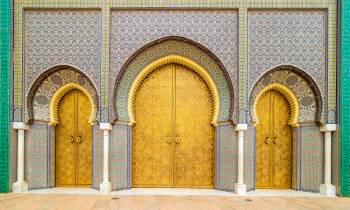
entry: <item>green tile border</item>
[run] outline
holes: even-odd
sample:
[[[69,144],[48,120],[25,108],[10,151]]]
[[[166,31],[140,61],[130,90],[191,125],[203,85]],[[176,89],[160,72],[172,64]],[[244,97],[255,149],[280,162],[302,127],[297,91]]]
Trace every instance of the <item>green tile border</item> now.
[[[0,192],[8,192],[8,183],[9,167],[8,163],[9,159],[9,101],[9,90],[10,86],[9,82],[10,80],[9,76],[10,68],[10,0],[0,0],[0,88],[0,139]]]
[[[349,23],[350,19],[350,4],[349,0],[341,0],[341,12],[340,19],[341,17],[340,34],[340,95],[340,135],[341,141],[340,182],[340,194],[343,196],[350,196],[350,84],[349,86],[350,78],[350,27]]]

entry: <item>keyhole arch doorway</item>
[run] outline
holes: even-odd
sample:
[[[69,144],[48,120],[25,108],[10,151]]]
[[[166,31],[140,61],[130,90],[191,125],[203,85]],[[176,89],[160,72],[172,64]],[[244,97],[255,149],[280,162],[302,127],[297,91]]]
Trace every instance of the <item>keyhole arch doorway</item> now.
[[[200,66],[196,65],[197,71],[192,68],[193,62],[179,56],[171,56],[152,63],[139,74],[132,87],[132,91],[129,95],[129,114],[131,120],[132,130],[132,187],[168,187],[213,188],[215,172],[214,168],[215,148],[214,142],[216,119],[218,111],[218,97],[215,85],[205,71],[198,70]]]
[[[280,84],[275,83],[268,86],[259,93],[254,104],[254,109],[256,117],[256,188],[291,188],[292,184],[292,144],[292,127],[298,126],[297,122],[299,105],[295,95],[286,87]]]

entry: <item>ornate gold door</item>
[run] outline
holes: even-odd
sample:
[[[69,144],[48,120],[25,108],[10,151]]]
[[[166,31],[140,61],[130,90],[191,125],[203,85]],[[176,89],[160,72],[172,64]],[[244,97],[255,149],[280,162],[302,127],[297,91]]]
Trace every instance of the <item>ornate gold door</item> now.
[[[206,84],[201,77],[191,70],[180,65],[170,64],[162,67],[156,70],[147,77],[143,81],[135,98],[135,115],[136,123],[133,128],[133,187],[180,187],[213,188],[214,167],[213,165],[214,155],[214,132],[210,123],[212,114],[212,102],[209,90]]]
[[[91,125],[89,122],[89,116],[91,113],[91,108],[87,97],[79,90],[71,90],[60,101],[58,109],[59,117],[59,123],[56,127],[56,186],[84,186],[91,185],[92,145],[92,136]]]
[[[257,106],[257,116],[259,120],[259,123],[256,128],[256,188],[291,188],[291,163],[292,141],[291,127],[287,124],[290,116],[290,108],[288,102],[282,94],[276,91],[272,90],[263,94],[259,100]]]

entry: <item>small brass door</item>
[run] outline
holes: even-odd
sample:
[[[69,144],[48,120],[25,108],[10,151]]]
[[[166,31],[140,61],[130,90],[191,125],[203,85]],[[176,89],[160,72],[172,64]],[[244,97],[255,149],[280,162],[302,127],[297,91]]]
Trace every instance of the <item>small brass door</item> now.
[[[133,128],[133,151],[132,182],[134,187],[180,187],[213,188],[214,169],[213,165],[214,155],[214,133],[213,128],[210,123],[212,115],[212,102],[208,88],[206,84],[201,77],[191,70],[181,65],[170,64],[159,68],[153,72],[143,81],[135,98],[135,115],[136,123]]]
[[[272,90],[263,94],[259,100],[257,106],[257,115],[259,122],[256,128],[256,188],[291,188],[291,168],[292,138],[291,127],[287,124],[290,116],[290,108],[288,102],[282,94],[276,91]]]
[[[91,185],[92,161],[92,134],[91,125],[89,122],[89,117],[91,113],[91,107],[87,98],[80,90],[71,90],[61,100],[58,107],[59,119],[59,123],[56,127],[56,186],[87,186]]]

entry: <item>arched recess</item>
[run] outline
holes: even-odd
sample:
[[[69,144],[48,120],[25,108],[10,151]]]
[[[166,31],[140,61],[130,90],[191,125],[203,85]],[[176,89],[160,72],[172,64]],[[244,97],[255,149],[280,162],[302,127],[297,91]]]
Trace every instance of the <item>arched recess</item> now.
[[[68,83],[57,90],[53,96],[50,103],[50,125],[57,125],[59,122],[58,113],[58,109],[59,103],[64,95],[70,91],[73,90],[79,90],[87,97],[89,102],[88,106],[90,106],[92,111],[90,114],[89,121],[92,125],[94,113],[94,109],[93,105],[94,103],[92,98],[85,88],[75,83]]]
[[[299,103],[296,97],[292,91],[290,89],[283,85],[278,83],[273,83],[263,89],[257,96],[254,103],[254,114],[256,121],[255,123],[258,124],[259,120],[256,113],[257,107],[258,102],[262,95],[267,92],[271,90],[275,90],[281,93],[287,100],[290,106],[291,113],[290,118],[288,122],[288,124],[294,127],[298,126],[299,107]]]
[[[212,125],[216,126],[217,122],[220,104],[219,94],[218,93],[217,88],[213,80],[203,67],[199,65],[193,61],[184,57],[177,55],[171,55],[164,57],[155,61],[151,63],[142,70],[137,76],[132,85],[129,93],[128,102],[128,112],[130,121],[129,124],[132,125],[136,123],[134,115],[134,100],[136,96],[139,87],[147,76],[148,75],[158,68],[164,65],[173,63],[182,65],[188,67],[202,77],[202,78],[206,83],[208,87],[212,97],[214,107],[213,108],[213,112]]]
[[[113,112],[111,112],[112,116],[109,118],[112,120],[130,121],[128,106],[129,93],[132,85],[138,74],[147,66],[154,61],[170,55],[176,55],[181,56],[193,61],[204,68],[211,77],[217,87],[220,103],[218,117],[218,121],[224,121],[231,120],[235,121],[236,111],[234,105],[234,87],[233,87],[230,75],[221,62],[212,52],[198,43],[183,37],[175,36],[169,36],[153,41],[150,43],[145,45],[135,52],[124,64],[118,74],[112,91],[110,91],[113,96],[113,103],[111,104]]]
[[[27,97],[27,108],[26,121],[30,121],[28,122],[31,123],[35,120],[47,122],[51,122],[50,115],[50,104],[51,100],[56,92],[61,88],[66,85],[71,83],[76,85],[84,89],[88,93],[92,100],[93,104],[93,112],[92,121],[97,121],[99,113],[98,112],[99,99],[98,94],[91,80],[81,71],[74,67],[70,65],[59,65],[50,68],[40,75],[31,88]]]
[[[317,84],[309,74],[297,67],[289,65],[282,65],[269,70],[265,73],[256,83],[251,91],[250,96],[250,119],[254,124],[257,121],[255,113],[255,103],[257,100],[257,96],[266,88],[270,85],[277,83],[282,85],[291,91],[294,95],[299,105],[299,116],[297,120],[298,123],[303,122],[314,122],[320,124],[324,122],[324,114],[323,97],[319,88]]]

